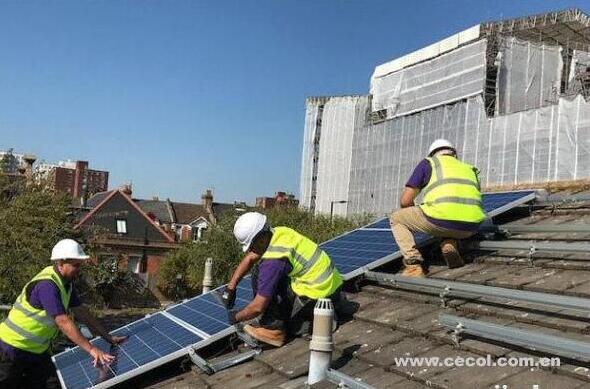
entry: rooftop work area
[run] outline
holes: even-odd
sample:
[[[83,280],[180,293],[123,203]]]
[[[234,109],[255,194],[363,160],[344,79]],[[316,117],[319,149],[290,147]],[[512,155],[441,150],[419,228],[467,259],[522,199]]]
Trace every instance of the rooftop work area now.
[[[364,96],[308,97],[303,146],[300,194],[301,204],[317,213],[348,215],[367,213],[382,215],[396,208],[398,198],[412,169],[425,155],[427,146],[438,137],[448,139],[456,146],[460,158],[479,168],[482,186],[512,188],[521,185],[537,186],[550,182],[589,179],[590,106],[587,100],[590,89],[590,19],[583,11],[575,9],[495,22],[482,23],[429,46],[376,67],[370,81],[370,94]]]
[[[533,387],[536,383],[545,387],[582,388],[590,386],[588,338],[590,327],[587,302],[590,297],[590,264],[587,250],[590,245],[590,192],[560,192],[531,204],[518,206],[496,218],[496,227],[483,228],[479,239],[466,243],[466,265],[455,270],[442,265],[440,254],[425,245],[425,254],[429,261],[429,278],[416,280],[395,275],[400,263],[395,261],[359,277],[347,287],[349,312],[333,335],[335,350],[332,356],[332,368],[365,384],[380,388],[454,388],[493,387],[498,384],[510,387]],[[251,361],[208,375],[195,366],[170,364],[127,382],[125,387],[176,388],[304,388],[309,366],[309,339],[299,338],[278,349],[265,350]],[[560,357],[560,367],[532,367],[404,366],[395,359],[403,357],[476,358],[489,356],[496,362],[499,358],[524,357]],[[204,353],[214,362],[241,355],[245,350],[234,339],[216,344]],[[327,381],[311,386],[315,388],[337,388],[337,383]],[[459,331],[453,320],[463,321]]]

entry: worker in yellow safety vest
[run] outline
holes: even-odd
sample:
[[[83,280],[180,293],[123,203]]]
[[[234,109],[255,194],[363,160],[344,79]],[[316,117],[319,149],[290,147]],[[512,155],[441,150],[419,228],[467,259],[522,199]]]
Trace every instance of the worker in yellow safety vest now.
[[[85,306],[81,303],[72,283],[79,274],[81,264],[88,258],[79,243],[71,239],[65,239],[58,242],[53,248],[51,258],[53,263],[42,270],[24,286],[4,321],[0,325],[0,353],[3,361],[0,365],[0,388],[46,388],[56,384],[55,370],[49,354],[52,340],[61,332],[91,356],[95,366],[106,366],[115,358],[93,345],[85,338],[68,314],[73,313],[76,319],[87,325],[94,334],[102,337],[111,344],[116,345],[123,341],[124,337],[111,336]]]
[[[393,212],[390,217],[392,232],[403,256],[404,267],[403,276],[424,277],[425,273],[422,264],[423,259],[416,246],[412,232],[419,232],[442,238],[441,249],[449,268],[461,267],[465,264],[458,250],[457,239],[467,239],[477,232],[480,224],[486,217],[482,205],[482,198],[477,168],[458,159],[456,149],[448,140],[438,139],[431,144],[427,157],[416,166],[403,191],[400,200],[401,209]],[[414,202],[420,192],[423,197],[421,203],[416,206]]]
[[[284,344],[288,336],[295,336],[304,333],[313,315],[313,310],[316,300],[323,298],[331,298],[337,312],[343,281],[341,276],[326,253],[314,242],[291,228],[283,227],[270,228],[265,215],[255,212],[248,212],[239,217],[234,226],[234,234],[246,254],[234,272],[223,294],[226,306],[231,309],[235,303],[237,286],[241,279],[252,270],[252,287],[255,298],[240,311],[230,311],[230,322],[235,323],[250,320],[260,316],[259,321],[244,326],[245,332],[263,342],[278,347]]]

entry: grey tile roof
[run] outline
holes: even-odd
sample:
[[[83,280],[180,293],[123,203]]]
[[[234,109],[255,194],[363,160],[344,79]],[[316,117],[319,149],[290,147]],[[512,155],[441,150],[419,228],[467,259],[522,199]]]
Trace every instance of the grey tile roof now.
[[[476,357],[490,355],[494,358],[524,355],[522,350],[491,342],[481,338],[473,338],[462,341],[458,348],[453,346],[449,332],[438,324],[438,315],[442,312],[529,330],[589,342],[590,322],[584,314],[543,309],[523,303],[502,305],[491,299],[472,301],[461,299],[450,300],[447,308],[441,307],[439,295],[406,291],[377,284],[364,283],[359,291],[347,293],[349,301],[358,305],[358,309],[334,334],[335,350],[333,357],[333,367],[378,388],[456,388],[493,387],[498,384],[516,388],[531,388],[536,384],[541,387],[580,388],[590,387],[590,373],[583,363],[565,363],[553,371],[536,368],[507,367],[503,368],[443,367],[402,367],[394,364],[394,357],[413,355],[432,357]],[[464,255],[467,264],[461,268],[449,270],[436,255],[432,260],[429,277],[562,295],[590,298],[590,254],[569,255],[563,254],[550,254],[536,260],[534,268],[529,266],[526,252],[491,252],[470,251]],[[209,376],[200,373],[196,370],[185,372],[178,370],[170,375],[175,377],[165,382],[145,381],[141,386],[168,389],[183,387],[206,388],[274,388],[278,387],[303,388],[308,366],[308,339],[295,339],[283,347],[264,351],[252,361]],[[516,211],[512,216],[503,218],[503,222],[523,224],[546,223],[590,223],[590,202],[535,210],[532,215],[523,217]],[[590,236],[538,234],[516,235],[509,239],[567,240],[590,241]],[[325,382],[312,386],[316,388],[337,388],[333,383]],[[396,265],[388,265],[384,271],[396,272]],[[221,348],[211,351],[219,355]]]
[[[92,208],[93,208],[100,204],[112,191],[106,191],[104,192],[100,192],[91,197],[87,200],[87,207]]]
[[[147,214],[152,214],[162,223],[170,223],[172,222],[170,214],[167,206],[166,201],[156,200],[150,200],[136,199],[135,201],[138,206]]]

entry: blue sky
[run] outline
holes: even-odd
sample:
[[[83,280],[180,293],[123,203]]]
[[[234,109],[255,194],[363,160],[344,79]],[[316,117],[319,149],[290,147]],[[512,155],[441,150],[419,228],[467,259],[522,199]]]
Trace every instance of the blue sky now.
[[[252,203],[257,195],[272,195],[277,189],[298,193],[306,96],[368,93],[370,76],[375,66],[481,22],[573,7],[590,11],[587,1],[325,1],[171,1],[5,1],[0,1],[0,149],[14,148],[17,152],[31,152],[48,161],[71,159],[89,160],[91,167],[110,171],[110,187],[132,181],[135,196],[169,198],[179,201],[199,201],[204,189],[213,187],[216,201],[244,200]]]

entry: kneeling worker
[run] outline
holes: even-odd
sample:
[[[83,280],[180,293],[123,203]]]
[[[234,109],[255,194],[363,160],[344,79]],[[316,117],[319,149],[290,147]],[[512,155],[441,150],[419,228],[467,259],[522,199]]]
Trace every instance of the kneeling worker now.
[[[87,308],[82,305],[72,284],[79,273],[81,263],[88,258],[79,244],[72,239],[65,239],[58,242],[53,248],[51,258],[53,265],[46,267],[25,285],[5,320],[0,325],[0,353],[4,362],[0,368],[0,388],[46,388],[47,380],[56,372],[49,353],[51,342],[60,331],[81,348],[90,354],[95,366],[112,363],[114,357],[93,346],[80,332],[77,326],[68,315],[71,310],[77,319],[87,325],[95,335],[101,336],[111,344],[117,344],[123,341],[124,337],[111,336],[90,312]]]
[[[301,334],[304,324],[312,320],[315,301],[321,298],[331,298],[337,307],[343,280],[327,254],[314,242],[292,229],[285,227],[276,227],[272,228],[268,225],[266,216],[256,212],[249,212],[240,216],[234,225],[234,234],[246,254],[234,272],[224,292],[227,307],[231,309],[235,301],[237,284],[252,268],[252,287],[255,298],[246,307],[238,312],[230,311],[230,321],[234,323],[250,320],[260,316],[257,324],[244,325],[244,331],[254,338],[276,347],[282,346],[288,336]]]
[[[446,139],[438,139],[430,145],[428,158],[422,160],[417,166],[408,181],[400,199],[401,209],[392,213],[390,217],[392,232],[402,254],[405,267],[403,276],[424,277],[421,254],[416,247],[412,232],[420,232],[442,238],[441,250],[449,268],[461,267],[464,263],[457,247],[457,239],[467,239],[477,232],[480,224],[486,217],[483,208],[477,169],[473,166],[459,160],[454,146]],[[423,195],[422,203],[415,207],[414,201],[421,191]]]

